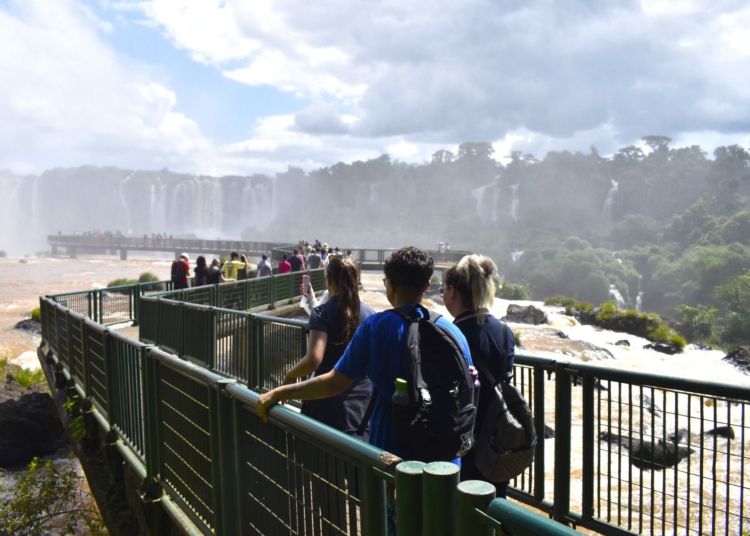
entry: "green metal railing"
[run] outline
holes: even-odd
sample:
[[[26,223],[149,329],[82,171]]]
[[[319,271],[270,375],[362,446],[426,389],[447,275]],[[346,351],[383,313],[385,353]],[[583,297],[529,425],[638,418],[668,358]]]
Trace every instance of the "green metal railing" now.
[[[91,416],[106,433],[114,434],[114,445],[143,482],[142,488],[148,497],[160,498],[165,510],[185,532],[209,534],[346,534],[386,535],[388,486],[394,487],[398,500],[420,501],[427,511],[448,512],[461,502],[464,493],[455,479],[427,477],[433,464],[426,466],[422,495],[414,495],[414,481],[407,488],[396,479],[400,459],[283,407],[272,408],[269,423],[263,423],[254,411],[259,394],[229,378],[124,336],[68,310],[48,298],[41,298],[43,337],[58,376],[58,381],[92,402]],[[528,511],[510,511],[498,501],[481,504],[475,501],[455,515],[436,532],[425,525],[425,534],[475,534],[465,529],[478,523],[491,530],[505,526],[526,526],[528,530],[513,533],[579,534]],[[84,371],[82,379],[59,358],[63,343],[69,345],[71,362],[82,362]],[[278,319],[255,316],[258,333],[267,334],[266,328],[278,323]],[[60,327],[73,322],[77,336],[65,339]],[[405,512],[398,515],[399,523],[407,523],[417,512]],[[91,376],[93,369],[100,370],[104,378]],[[250,319],[255,315],[227,311]],[[200,307],[182,303],[183,308]]]
[[[256,394],[280,385],[285,373],[306,351],[305,322],[191,302],[194,289],[138,296],[141,343],[124,337],[64,306],[101,311],[99,291],[40,299],[43,339],[53,352],[60,372],[91,402],[101,422],[116,432],[122,445],[149,475],[162,475],[161,488],[199,524],[222,533],[245,532],[257,527],[304,527],[303,533],[339,533],[345,521],[349,533],[364,532],[364,474],[370,469],[340,452],[331,454],[327,443],[345,441],[328,429],[282,408],[272,410],[274,426],[259,425],[253,409]],[[545,437],[545,423],[554,427],[556,438],[539,442],[533,465],[510,483],[509,496],[548,512],[555,521],[586,527],[603,534],[738,534],[750,528],[750,410],[750,388],[692,381],[517,355],[514,380],[532,407],[539,438]],[[506,511],[515,521],[502,521],[517,534],[531,533],[507,501],[492,501],[483,496],[484,506],[469,515],[486,530],[494,530]],[[197,402],[202,418],[183,430],[177,418]],[[177,463],[194,454],[202,460],[181,481]],[[307,444],[293,438],[306,427],[326,433]],[[261,284],[286,281],[299,291],[300,274],[261,279]],[[222,492],[223,480],[214,474],[228,463],[235,482]],[[216,432],[223,410],[232,416],[235,428]],[[259,290],[255,279],[243,286],[242,300]],[[219,301],[222,285],[208,291],[209,300]],[[157,412],[151,401],[165,405],[154,424],[148,422]],[[225,448],[234,453],[231,463],[222,457]],[[722,437],[709,430],[729,426]],[[303,457],[321,447],[323,452],[310,459]],[[679,461],[669,456],[681,450],[686,455]],[[399,476],[391,471],[385,479],[392,484]],[[236,495],[240,504],[224,504]],[[251,492],[249,481],[262,488]],[[238,515],[226,519],[227,508]],[[224,390],[227,382],[239,382]],[[269,300],[280,295],[272,290]]]

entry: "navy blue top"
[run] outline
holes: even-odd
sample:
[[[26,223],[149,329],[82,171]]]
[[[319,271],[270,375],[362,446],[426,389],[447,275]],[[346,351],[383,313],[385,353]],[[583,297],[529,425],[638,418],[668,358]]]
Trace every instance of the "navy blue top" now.
[[[465,312],[455,318],[454,323],[466,338],[474,361],[483,363],[495,377],[496,382],[500,380],[502,376],[512,371],[515,351],[515,343],[512,331],[507,325],[491,315],[487,314],[483,324],[479,324],[473,312]],[[478,366],[480,383],[480,395],[475,428],[475,436],[479,437],[486,410],[491,400],[492,386],[488,377],[483,374]],[[507,359],[503,355],[504,337],[508,337],[508,352]]]
[[[369,442],[373,445],[407,460],[408,456],[396,441],[390,407],[390,402],[394,392],[407,331],[407,320],[395,313],[386,311],[369,317],[361,324],[343,355],[334,369],[351,379],[369,377],[378,393],[370,421]],[[472,364],[470,350],[465,338],[459,328],[441,316],[436,323],[454,335],[466,357],[468,364]],[[412,309],[413,304],[401,308],[408,312]],[[460,464],[460,459],[455,462]]]
[[[354,382],[341,394],[321,400],[303,401],[302,413],[346,433],[367,441],[369,433],[365,430],[361,435],[356,432],[363,419],[372,394],[372,385],[369,379],[364,378]],[[306,331],[314,330],[326,333],[328,338],[323,358],[313,376],[318,376],[329,372],[338,361],[347,346],[343,341],[342,327],[338,319],[337,309],[339,304],[339,296],[333,296],[329,301],[313,309]],[[375,313],[368,304],[360,303],[360,322]]]

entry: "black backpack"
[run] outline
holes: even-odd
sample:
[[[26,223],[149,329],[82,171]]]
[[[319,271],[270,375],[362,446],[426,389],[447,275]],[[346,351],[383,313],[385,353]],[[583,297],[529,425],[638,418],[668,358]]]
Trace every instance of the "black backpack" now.
[[[183,275],[184,277],[185,271],[183,267],[183,263],[179,260],[175,260],[177,261],[173,261],[171,268],[171,278],[172,282],[180,283],[182,280]]]
[[[390,404],[396,441],[406,452],[409,458],[425,462],[450,461],[467,453],[474,443],[473,431],[476,414],[474,383],[468,369],[468,364],[457,340],[448,330],[435,323],[441,316],[417,304],[408,312],[400,309],[390,310],[408,321],[408,329],[397,376],[407,381],[408,406]],[[360,428],[368,422],[374,403],[373,396]]]
[[[532,413],[520,390],[511,383],[512,371],[496,379],[481,360],[477,360],[475,364],[482,373],[489,378],[492,385],[486,387],[493,388],[494,394],[485,414],[481,434],[475,445],[475,465],[486,478],[493,482],[505,482],[519,475],[532,463],[537,443],[537,437]],[[508,339],[513,333],[504,324],[503,352],[508,355]]]

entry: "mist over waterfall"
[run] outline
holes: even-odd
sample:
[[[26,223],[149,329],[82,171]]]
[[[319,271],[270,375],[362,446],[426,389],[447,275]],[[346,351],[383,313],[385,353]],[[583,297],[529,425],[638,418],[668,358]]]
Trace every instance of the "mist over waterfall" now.
[[[615,193],[617,192],[619,183],[613,179],[611,181],[611,187],[608,192],[603,207],[601,221],[601,229],[606,230],[612,226],[613,220],[612,208],[613,206]]]
[[[510,215],[513,221],[518,221],[518,203],[519,205],[518,190],[519,184],[515,184],[510,186],[511,192],[511,204]]]
[[[120,231],[130,236],[138,236],[165,233],[180,236],[239,239],[248,228],[263,232],[277,217],[276,178],[259,175],[248,176],[210,177],[175,173],[167,170],[153,171],[139,171],[83,166],[78,168],[48,170],[38,177],[0,177],[0,205],[3,225],[0,231],[0,249],[10,254],[28,254],[45,249],[46,236],[61,231],[66,234],[96,230]]]

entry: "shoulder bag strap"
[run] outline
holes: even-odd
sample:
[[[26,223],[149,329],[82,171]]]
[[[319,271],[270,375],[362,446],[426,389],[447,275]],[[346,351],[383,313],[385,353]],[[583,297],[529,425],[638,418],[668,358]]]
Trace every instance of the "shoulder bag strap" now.
[[[475,364],[482,373],[489,378],[493,387],[499,383],[508,382],[512,379],[512,371],[505,374],[497,381],[486,365],[481,359],[477,359]],[[510,329],[503,323],[503,352],[507,359],[508,353],[508,332]]]

